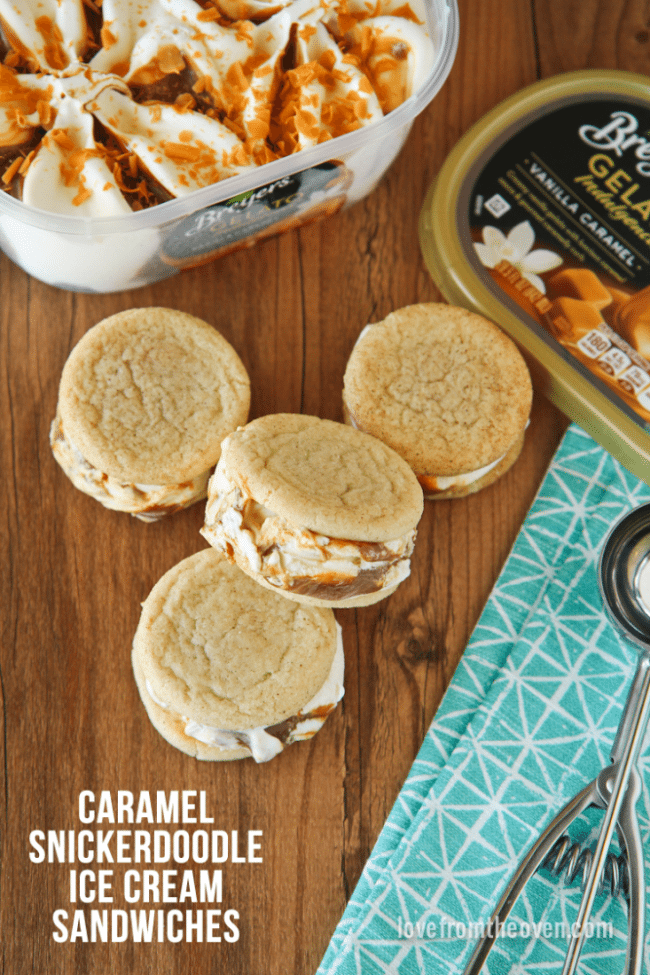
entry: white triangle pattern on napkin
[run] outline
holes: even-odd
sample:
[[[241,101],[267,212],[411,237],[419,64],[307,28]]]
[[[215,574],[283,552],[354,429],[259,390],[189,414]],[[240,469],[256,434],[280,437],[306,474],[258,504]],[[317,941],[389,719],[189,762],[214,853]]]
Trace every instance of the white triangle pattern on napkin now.
[[[482,924],[486,922],[520,859],[561,806],[608,763],[611,746],[635,666],[636,652],[619,637],[603,614],[597,586],[597,565],[602,542],[613,523],[629,509],[650,500],[650,488],[625,470],[575,425],[566,433],[385,826],[318,971],[318,975],[461,975]],[[495,945],[484,972],[560,974],[570,928],[580,901],[580,887],[541,872],[529,883],[511,915],[512,927]],[[606,973],[622,971],[628,930],[623,901],[602,896],[596,901],[594,935],[587,940],[581,959],[581,972]],[[640,764],[646,790],[638,804],[642,836],[650,857],[650,755],[643,753]],[[572,829],[571,837],[592,844],[602,813],[590,812]]]

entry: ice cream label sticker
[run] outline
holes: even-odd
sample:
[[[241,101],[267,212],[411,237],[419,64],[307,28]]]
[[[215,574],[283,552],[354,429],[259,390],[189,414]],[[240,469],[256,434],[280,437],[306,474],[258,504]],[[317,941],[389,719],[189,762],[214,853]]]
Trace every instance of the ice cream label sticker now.
[[[542,116],[532,116],[514,132],[506,132],[500,145],[487,159],[484,155],[471,175],[471,186],[461,205],[469,209],[459,216],[470,224],[464,245],[469,259],[489,288],[523,312],[526,322],[547,344],[560,348],[563,355],[573,357],[634,420],[644,427],[650,425],[650,120],[648,106],[631,99],[597,96],[567,101]]]
[[[189,267],[244,246],[249,246],[263,238],[295,227],[335,212],[345,203],[345,191],[350,181],[350,172],[343,163],[330,161],[280,179],[192,214],[175,226],[163,243],[163,261],[176,266]]]

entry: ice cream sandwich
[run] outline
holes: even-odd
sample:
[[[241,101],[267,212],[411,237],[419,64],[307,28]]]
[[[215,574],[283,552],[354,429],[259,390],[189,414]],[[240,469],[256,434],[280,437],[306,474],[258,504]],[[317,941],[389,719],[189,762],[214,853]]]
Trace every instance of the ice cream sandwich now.
[[[209,484],[203,536],[260,584],[296,601],[317,605],[341,607],[368,605],[389,596],[408,575],[417,526],[423,507],[422,491],[412,471],[399,455],[375,438],[335,422],[305,415],[279,414],[259,418],[227,437],[222,446],[222,455]]]
[[[98,323],[85,334],[72,351],[62,372],[57,412],[51,428],[50,439],[54,456],[74,485],[110,509],[127,512],[149,522],[205,498],[210,471],[219,458],[222,439],[247,420],[250,401],[250,384],[246,369],[234,349],[220,333],[201,319],[177,310],[152,307],[122,311]]]
[[[439,499],[461,497],[478,491],[495,481],[510,468],[520,453],[532,403],[532,388],[527,366],[513,342],[493,323],[479,315],[440,303],[425,303],[399,309],[380,322],[365,327],[354,346],[345,371],[343,398],[346,421],[353,427],[380,439],[395,451],[411,466],[427,498]]]
[[[171,745],[201,760],[229,760],[250,757],[263,763],[278,754],[286,745],[313,737],[343,695],[344,658],[340,629],[330,609],[302,606],[278,596],[258,585],[211,547],[178,563],[159,580],[145,601],[133,644],[132,660],[137,687],[152,724]]]

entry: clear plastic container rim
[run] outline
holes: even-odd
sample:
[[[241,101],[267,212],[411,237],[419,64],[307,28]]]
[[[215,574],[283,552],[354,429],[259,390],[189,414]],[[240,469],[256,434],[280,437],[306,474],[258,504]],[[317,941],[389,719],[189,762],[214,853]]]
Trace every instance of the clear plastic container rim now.
[[[152,208],[116,217],[87,218],[53,213],[28,206],[13,197],[0,193],[0,216],[11,216],[17,221],[48,231],[87,237],[94,237],[160,227],[202,209],[330,160],[341,158],[373,142],[386,139],[397,130],[412,123],[441,89],[452,67],[458,46],[459,22],[457,0],[426,0],[429,33],[440,42],[435,63],[427,80],[416,93],[378,122],[295,154],[266,164],[254,173],[245,173],[195,191],[185,197],[174,199]]]

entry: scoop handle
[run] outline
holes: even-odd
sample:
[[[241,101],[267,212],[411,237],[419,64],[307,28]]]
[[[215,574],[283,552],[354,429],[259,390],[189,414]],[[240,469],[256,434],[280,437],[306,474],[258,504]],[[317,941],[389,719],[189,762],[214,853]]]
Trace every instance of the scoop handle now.
[[[602,797],[607,803],[594,854],[587,878],[576,921],[561,975],[574,975],[587,931],[587,924],[597,892],[598,883],[609,847],[625,800],[631,773],[634,768],[643,742],[650,712],[650,649],[646,649],[639,659],[612,751],[613,766],[601,773],[599,779],[603,784]],[[607,795],[609,782],[612,782],[611,793]]]

